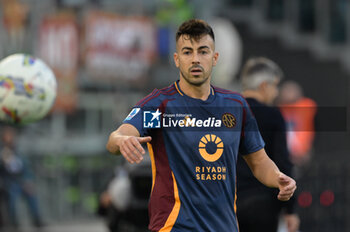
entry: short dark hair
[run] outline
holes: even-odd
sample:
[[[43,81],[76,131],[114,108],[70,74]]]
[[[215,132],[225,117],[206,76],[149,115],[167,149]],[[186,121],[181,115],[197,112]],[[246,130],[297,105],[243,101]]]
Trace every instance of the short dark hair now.
[[[190,38],[188,39],[193,39],[196,41],[200,40],[201,37],[205,35],[209,35],[215,42],[215,38],[214,33],[211,27],[208,23],[203,20],[197,19],[190,19],[190,20],[183,22],[178,29],[176,33],[176,43],[182,35],[186,35]]]
[[[264,57],[257,57],[253,58],[250,58],[245,64],[242,69],[241,77],[243,90],[252,89],[256,89],[262,82],[266,81],[270,82],[274,80],[279,80],[283,79],[284,75],[282,70],[281,69],[276,63],[269,59]]]

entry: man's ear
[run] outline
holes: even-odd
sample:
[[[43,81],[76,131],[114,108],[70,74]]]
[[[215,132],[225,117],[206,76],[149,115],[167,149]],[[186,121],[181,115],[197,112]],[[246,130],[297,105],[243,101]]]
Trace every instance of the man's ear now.
[[[213,66],[216,66],[219,56],[219,53],[217,52],[215,52],[213,58]]]
[[[179,67],[179,60],[178,53],[175,52],[173,56],[174,60],[174,62],[177,68]]]
[[[259,90],[265,92],[267,88],[268,83],[265,81],[263,81],[259,86]]]

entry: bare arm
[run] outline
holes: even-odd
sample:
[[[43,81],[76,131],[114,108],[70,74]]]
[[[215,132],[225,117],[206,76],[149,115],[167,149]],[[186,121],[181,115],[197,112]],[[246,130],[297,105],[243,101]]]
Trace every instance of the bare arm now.
[[[248,165],[256,178],[262,183],[267,186],[277,188],[280,190],[278,197],[279,200],[285,201],[290,199],[294,192],[296,188],[296,182],[291,178],[282,173],[271,159],[267,155],[264,149],[259,150],[259,151],[243,156]]]
[[[285,221],[287,225],[288,232],[295,232],[299,231],[300,221],[300,219],[298,215],[296,214],[288,214],[284,216]]]
[[[141,137],[139,132],[133,125],[129,124],[122,124],[119,128],[111,133],[107,142],[106,147],[109,152],[113,154],[122,154],[127,161],[131,163],[139,163],[143,158],[145,151],[141,145],[143,143],[152,141],[150,136],[146,137]]]

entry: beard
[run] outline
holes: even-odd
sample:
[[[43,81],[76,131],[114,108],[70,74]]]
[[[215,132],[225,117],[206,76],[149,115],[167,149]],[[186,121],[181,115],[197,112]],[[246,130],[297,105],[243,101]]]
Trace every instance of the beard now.
[[[205,75],[207,74],[203,71],[200,75],[193,75],[189,72],[186,73],[181,70],[180,69],[180,73],[181,75],[187,83],[188,83],[195,86],[200,86],[207,82],[210,76],[211,75]]]

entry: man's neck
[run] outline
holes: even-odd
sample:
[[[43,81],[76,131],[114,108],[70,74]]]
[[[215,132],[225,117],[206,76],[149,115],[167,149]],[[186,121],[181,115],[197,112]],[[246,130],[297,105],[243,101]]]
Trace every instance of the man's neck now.
[[[199,86],[194,85],[187,82],[187,81],[180,78],[179,85],[182,92],[188,96],[193,98],[203,100],[203,101],[207,100],[210,94],[211,89],[210,82],[208,81]]]

